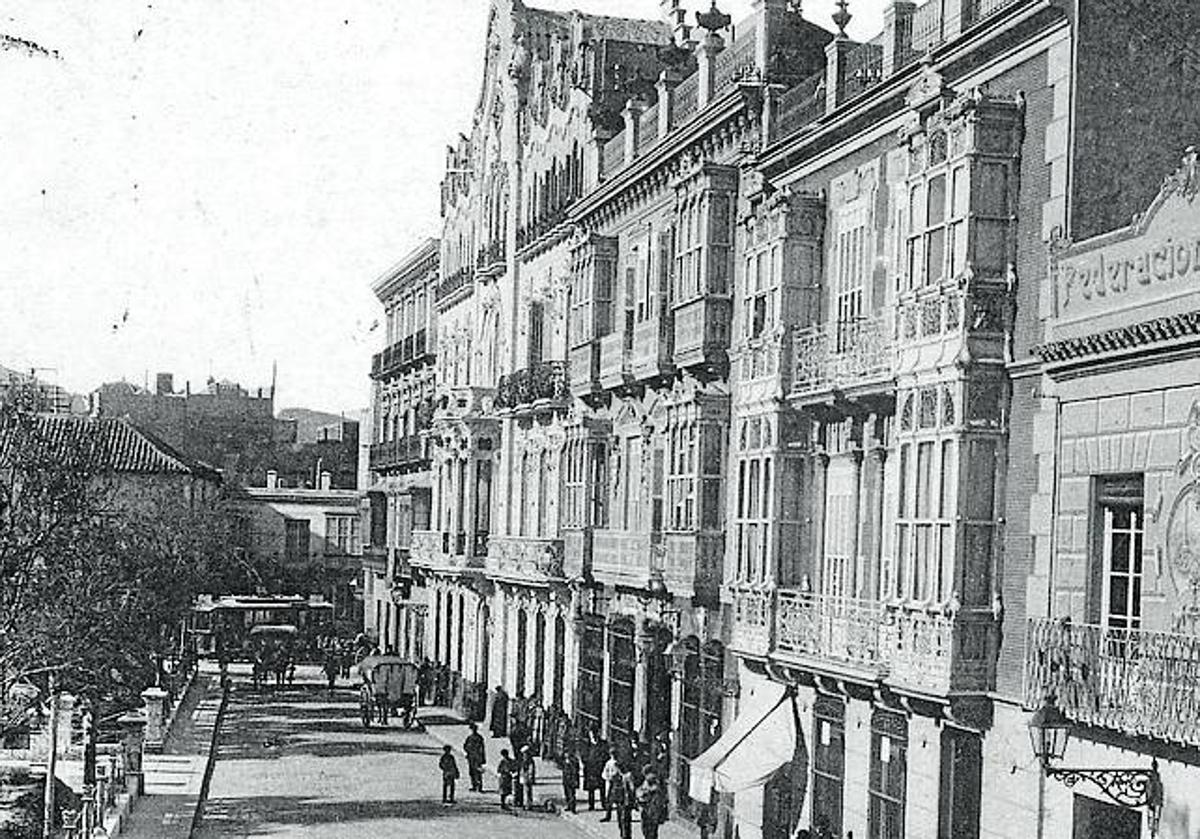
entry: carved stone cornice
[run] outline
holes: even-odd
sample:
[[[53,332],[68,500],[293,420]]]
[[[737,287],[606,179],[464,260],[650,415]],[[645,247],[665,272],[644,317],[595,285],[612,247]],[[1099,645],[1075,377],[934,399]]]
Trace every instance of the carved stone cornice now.
[[[1046,363],[1055,364],[1075,361],[1111,352],[1134,349],[1192,337],[1200,336],[1200,310],[1176,315],[1163,317],[1080,337],[1051,342],[1034,347],[1031,352]]]

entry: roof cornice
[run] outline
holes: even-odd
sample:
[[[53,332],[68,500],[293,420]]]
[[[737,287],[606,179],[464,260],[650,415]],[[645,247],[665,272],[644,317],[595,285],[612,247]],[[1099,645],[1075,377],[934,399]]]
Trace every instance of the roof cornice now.
[[[384,301],[398,289],[428,272],[432,268],[436,268],[439,260],[440,252],[440,239],[430,237],[385,271],[371,284],[372,291],[380,301]]]

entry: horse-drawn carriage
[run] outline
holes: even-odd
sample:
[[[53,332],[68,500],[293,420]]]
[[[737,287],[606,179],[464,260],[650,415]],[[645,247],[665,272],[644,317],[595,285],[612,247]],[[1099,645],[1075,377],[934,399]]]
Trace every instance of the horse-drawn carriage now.
[[[398,714],[406,730],[415,724],[418,705],[418,669],[416,664],[398,656],[388,655],[373,655],[363,659],[357,664],[362,683],[360,690],[360,702],[363,724],[368,727],[374,722],[388,726],[391,714]]]

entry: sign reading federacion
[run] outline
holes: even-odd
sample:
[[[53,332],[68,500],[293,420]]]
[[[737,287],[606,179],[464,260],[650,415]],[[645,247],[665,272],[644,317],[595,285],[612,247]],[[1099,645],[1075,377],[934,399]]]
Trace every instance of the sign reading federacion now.
[[[1195,292],[1200,293],[1200,204],[1194,154],[1190,150],[1182,169],[1167,179],[1162,190],[1146,212],[1127,228],[1067,248],[1058,256],[1054,273],[1055,317],[1061,321],[1073,321],[1151,304]]]

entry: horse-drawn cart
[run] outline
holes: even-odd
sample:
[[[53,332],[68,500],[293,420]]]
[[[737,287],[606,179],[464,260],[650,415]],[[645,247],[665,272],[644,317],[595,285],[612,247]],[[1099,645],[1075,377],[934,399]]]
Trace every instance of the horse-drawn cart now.
[[[374,722],[388,726],[390,716],[394,713],[399,714],[405,728],[411,728],[415,722],[418,704],[418,692],[417,665],[399,656],[377,655],[365,658],[357,664],[362,681],[360,692],[360,702],[363,724],[368,727]]]

